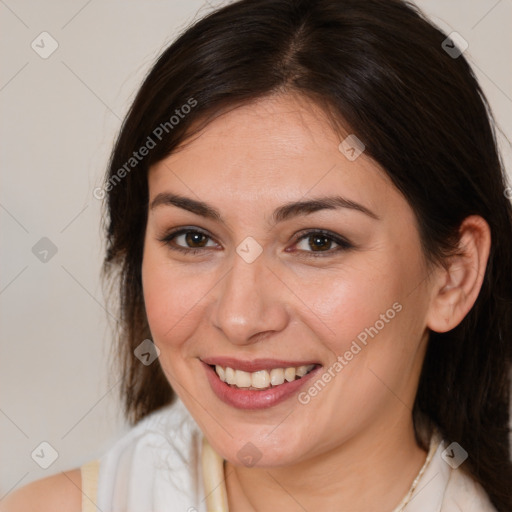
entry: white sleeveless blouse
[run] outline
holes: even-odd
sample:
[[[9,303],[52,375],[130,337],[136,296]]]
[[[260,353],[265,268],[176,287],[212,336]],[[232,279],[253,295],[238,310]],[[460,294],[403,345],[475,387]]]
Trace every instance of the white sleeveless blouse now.
[[[152,413],[121,437],[100,459],[97,493],[96,509],[107,512],[207,512],[201,467],[201,448],[202,434],[197,425],[179,399],[175,403]],[[447,444],[435,438],[431,447],[431,458],[405,507],[402,501],[393,512],[496,512],[483,489],[460,469],[453,469],[440,457]]]

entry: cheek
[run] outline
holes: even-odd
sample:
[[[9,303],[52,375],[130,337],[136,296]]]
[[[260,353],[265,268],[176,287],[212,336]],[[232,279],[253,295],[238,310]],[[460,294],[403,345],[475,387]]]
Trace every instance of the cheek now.
[[[388,360],[414,353],[417,343],[420,339],[423,327],[422,323],[425,305],[421,284],[425,276],[421,253],[398,251],[372,256],[354,265],[346,265],[344,269],[326,273],[319,278],[318,271],[315,279],[305,276],[300,277],[303,300],[321,321],[324,342],[329,350],[337,356],[344,354],[348,351],[357,352],[359,361],[366,365],[375,362],[379,365],[386,365]],[[353,344],[354,340],[361,347],[361,351]]]
[[[142,278],[145,306],[150,328],[154,341],[161,350],[168,350],[180,346],[191,334],[198,324],[201,313],[201,299],[205,297],[211,285],[209,285],[208,279],[196,279],[191,271],[171,263],[165,255],[165,251],[150,246],[145,248],[142,269]]]
[[[389,316],[394,316],[393,304],[401,298],[400,287],[401,278],[374,267],[373,273],[367,265],[363,267],[346,269],[337,272],[327,273],[323,277],[307,278],[301,279],[301,296],[304,302],[321,322],[325,334],[322,338],[329,341],[331,350],[338,354],[348,349],[349,344],[358,334],[379,321],[381,314],[385,314],[389,309]]]

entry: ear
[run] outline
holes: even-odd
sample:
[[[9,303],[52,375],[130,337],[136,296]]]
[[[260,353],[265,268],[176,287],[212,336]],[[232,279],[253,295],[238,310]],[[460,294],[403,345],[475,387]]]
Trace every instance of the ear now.
[[[459,230],[460,238],[458,246],[457,255],[448,258],[444,265],[438,267],[434,273],[431,299],[427,319],[427,326],[432,330],[438,332],[446,332],[457,326],[469,312],[476,300],[482,285],[489,255],[491,240],[490,228],[487,223],[482,217],[474,215],[466,218],[462,223]]]

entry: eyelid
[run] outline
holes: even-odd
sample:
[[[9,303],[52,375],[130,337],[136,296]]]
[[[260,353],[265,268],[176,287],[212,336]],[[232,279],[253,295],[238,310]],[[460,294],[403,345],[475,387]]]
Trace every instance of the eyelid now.
[[[286,252],[297,252],[306,257],[314,257],[331,256],[340,251],[345,251],[354,248],[354,245],[344,237],[328,230],[313,228],[308,228],[294,234],[292,247],[304,239],[314,235],[319,235],[324,236],[334,242],[339,247],[325,251],[306,251],[302,250],[296,251],[292,251],[285,249]],[[202,252],[206,249],[212,249],[212,247],[186,247],[178,245],[171,245],[171,242],[177,237],[183,234],[190,233],[198,233],[203,235],[218,244],[214,237],[209,234],[206,230],[193,226],[182,226],[169,231],[157,239],[172,250],[180,251],[184,253],[195,254]]]
[[[197,233],[201,234],[205,236],[214,242],[218,244],[214,237],[211,236],[207,231],[197,227],[193,226],[184,226],[172,229],[166,232],[162,236],[158,237],[158,240],[171,249],[187,253],[195,253],[204,249],[212,249],[212,247],[201,247],[197,248],[180,246],[181,245],[171,245],[171,242],[176,238],[181,235],[189,233]]]
[[[355,247],[349,240],[342,236],[329,230],[310,228],[297,233],[294,236],[294,240],[293,245],[295,245],[306,238],[315,235],[319,235],[324,236],[338,245],[339,247],[325,251],[298,251],[312,257],[331,256],[340,251],[346,251],[355,248]]]

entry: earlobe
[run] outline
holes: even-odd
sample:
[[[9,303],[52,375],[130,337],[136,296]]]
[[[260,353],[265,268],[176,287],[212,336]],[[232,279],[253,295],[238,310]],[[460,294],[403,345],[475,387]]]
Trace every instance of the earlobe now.
[[[460,236],[457,254],[448,258],[443,267],[439,267],[435,274],[431,300],[427,320],[427,327],[436,332],[446,332],[457,326],[472,308],[478,296],[482,285],[489,256],[491,240],[490,229],[486,221],[482,217],[474,215],[466,218],[462,223],[459,230]]]

